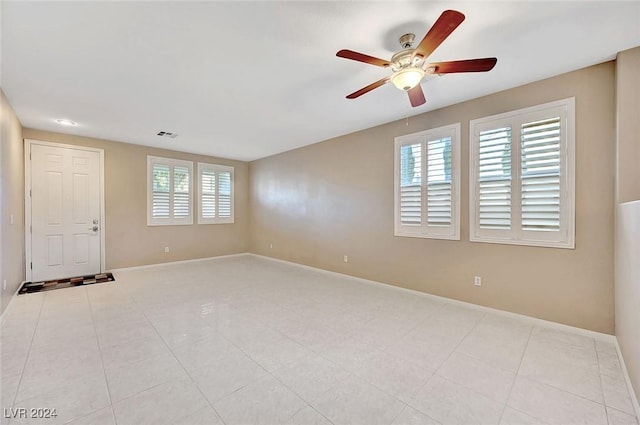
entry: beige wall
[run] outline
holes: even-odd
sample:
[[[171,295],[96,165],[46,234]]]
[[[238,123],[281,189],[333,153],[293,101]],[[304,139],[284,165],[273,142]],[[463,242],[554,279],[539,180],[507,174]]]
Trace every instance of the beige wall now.
[[[250,166],[251,184],[251,252],[265,255],[483,305],[607,333],[613,333],[613,276],[615,113],[615,67],[613,61],[412,117],[408,125],[402,120],[252,162]],[[573,96],[576,97],[577,130],[576,141],[576,250],[569,250],[468,242],[468,133],[470,120]],[[393,237],[393,151],[394,137],[460,121],[462,130],[462,170],[461,241],[452,241]],[[473,275],[483,276],[483,287],[473,287]],[[349,255],[349,263],[343,263],[343,255]]]
[[[638,328],[640,320],[640,144],[640,47],[618,54],[616,70],[617,96],[617,145],[618,157],[617,176],[618,198],[616,228],[615,280],[615,332],[636,394],[640,396],[640,332]]]
[[[640,175],[638,171],[640,162],[640,46],[636,48],[619,53],[616,62],[617,66],[616,71],[617,118],[618,145],[618,177],[617,181],[618,193],[618,202],[621,203],[640,199]]]
[[[0,88],[0,115],[1,119],[0,144],[0,236],[1,243],[0,253],[0,288],[1,292],[0,313],[3,312],[11,298],[24,278],[24,159],[22,135],[22,128],[14,111],[5,96],[4,92]],[[5,279],[7,284],[5,290],[3,284]],[[13,224],[10,222],[13,215]]]
[[[23,129],[24,139],[30,139],[100,148],[104,149],[105,156],[106,254],[107,269],[111,269],[246,252],[248,247],[248,163],[136,145],[34,130]],[[196,224],[186,226],[147,226],[147,155],[166,157],[235,166],[235,224],[200,225]],[[170,246],[170,253],[164,253],[164,246]]]

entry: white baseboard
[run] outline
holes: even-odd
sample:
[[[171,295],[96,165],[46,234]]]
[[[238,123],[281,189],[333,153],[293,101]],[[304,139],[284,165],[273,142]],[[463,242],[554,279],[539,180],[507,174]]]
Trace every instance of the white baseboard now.
[[[627,387],[635,412],[636,418],[640,419],[640,404],[637,396],[632,385],[624,359],[617,338],[616,338],[614,343],[616,348],[617,354],[622,367],[623,373]]]
[[[590,337],[600,341],[613,343],[615,340],[615,336],[559,323],[516,313],[506,311],[458,300],[448,298],[381,282],[366,279],[310,266],[270,257],[252,253],[249,255],[277,262],[288,264],[305,269],[312,270],[360,282],[366,284],[380,286],[391,289],[410,293],[420,296],[439,300],[447,303],[459,305],[474,309],[529,322],[535,325],[551,328],[558,330]]]
[[[183,260],[168,262],[129,267],[112,269],[105,271],[113,273],[128,271],[143,270],[159,268],[163,267],[176,265],[190,263],[207,261],[225,259],[236,257],[251,255],[252,254],[246,253],[240,253],[217,256]]]

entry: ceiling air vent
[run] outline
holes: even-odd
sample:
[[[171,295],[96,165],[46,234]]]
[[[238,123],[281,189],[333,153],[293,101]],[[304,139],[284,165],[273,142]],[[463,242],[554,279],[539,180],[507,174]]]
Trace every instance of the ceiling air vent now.
[[[157,134],[158,136],[168,138],[175,139],[178,135],[178,134],[170,132],[164,131],[159,131]]]

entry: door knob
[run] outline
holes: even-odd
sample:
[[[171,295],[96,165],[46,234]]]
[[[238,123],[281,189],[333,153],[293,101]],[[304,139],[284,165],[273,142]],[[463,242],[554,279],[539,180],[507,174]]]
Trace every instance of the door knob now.
[[[99,229],[100,228],[96,225],[92,226],[94,227],[87,229],[92,231],[94,232],[97,232]]]

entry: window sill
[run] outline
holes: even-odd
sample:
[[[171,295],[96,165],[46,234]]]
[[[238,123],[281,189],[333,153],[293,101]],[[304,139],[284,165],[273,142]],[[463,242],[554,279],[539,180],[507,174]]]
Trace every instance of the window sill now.
[[[419,238],[426,239],[431,239],[450,240],[454,240],[459,241],[461,236],[457,235],[438,235],[419,233],[409,233],[395,232],[393,236],[398,237]]]
[[[494,238],[478,237],[470,237],[470,242],[481,243],[489,243],[496,244],[513,245],[537,247],[547,248],[570,249],[575,249],[575,242],[573,241],[554,242],[546,241],[520,240],[514,240]]]
[[[160,223],[156,222],[152,223],[148,222],[147,225],[148,227],[169,226],[180,226],[193,225],[193,221],[188,221],[190,222],[172,222]]]

